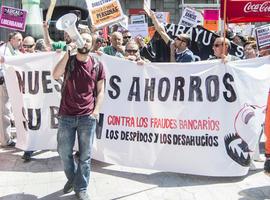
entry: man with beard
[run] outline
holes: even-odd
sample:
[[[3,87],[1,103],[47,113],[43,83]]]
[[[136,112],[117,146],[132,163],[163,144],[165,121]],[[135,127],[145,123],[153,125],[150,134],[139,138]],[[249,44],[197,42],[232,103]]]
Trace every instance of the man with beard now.
[[[70,55],[70,50],[67,51],[62,59],[57,64],[53,71],[53,78],[57,80],[64,74],[64,79],[62,89],[62,95],[59,112],[59,124],[57,136],[57,150],[63,162],[64,170],[66,176],[68,180],[64,187],[63,192],[68,193],[74,190],[77,198],[81,200],[86,200],[90,199],[87,193],[87,189],[89,182],[91,155],[91,151],[93,139],[99,114],[99,110],[104,96],[104,84],[105,74],[103,65],[91,56],[89,55],[92,45],[92,36],[86,32],[80,35],[85,40],[85,44],[83,48],[79,48],[76,55]],[[80,155],[77,164],[75,161],[72,154],[76,135],[77,132],[78,143]]]

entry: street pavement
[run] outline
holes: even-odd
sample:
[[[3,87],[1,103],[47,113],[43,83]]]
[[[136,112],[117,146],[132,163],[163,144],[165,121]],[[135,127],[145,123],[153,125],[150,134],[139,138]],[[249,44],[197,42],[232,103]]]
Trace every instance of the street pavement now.
[[[93,160],[89,189],[91,200],[263,200],[270,199],[270,177],[265,175],[263,171],[263,162],[256,162],[257,171],[249,171],[248,176],[240,177],[214,177],[198,176],[175,173],[164,172],[113,165]],[[53,151],[45,151],[35,152],[32,162],[24,163],[21,158],[23,151],[13,148],[0,148],[0,200],[69,200],[76,199],[74,192],[63,196],[62,189],[66,181],[61,162],[57,152]]]

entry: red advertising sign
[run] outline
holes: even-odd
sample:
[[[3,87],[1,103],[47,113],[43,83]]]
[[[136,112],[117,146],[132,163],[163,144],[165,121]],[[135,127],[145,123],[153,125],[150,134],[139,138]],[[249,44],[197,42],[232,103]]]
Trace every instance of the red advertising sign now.
[[[227,22],[231,23],[252,22],[266,22],[270,21],[270,0],[269,1],[263,0],[227,0],[227,9],[226,7],[227,15]],[[223,20],[223,16],[224,10],[223,12],[224,4],[224,0],[221,0],[221,17]]]

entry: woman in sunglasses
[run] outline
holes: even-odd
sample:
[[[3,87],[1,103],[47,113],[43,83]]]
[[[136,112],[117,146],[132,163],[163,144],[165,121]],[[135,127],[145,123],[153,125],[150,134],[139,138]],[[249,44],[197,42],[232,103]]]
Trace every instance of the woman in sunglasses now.
[[[137,41],[131,40],[129,41],[128,41],[125,47],[125,59],[132,61],[133,61],[137,62],[138,65],[142,65],[147,62],[151,62],[150,61],[140,56],[139,47],[136,42]]]

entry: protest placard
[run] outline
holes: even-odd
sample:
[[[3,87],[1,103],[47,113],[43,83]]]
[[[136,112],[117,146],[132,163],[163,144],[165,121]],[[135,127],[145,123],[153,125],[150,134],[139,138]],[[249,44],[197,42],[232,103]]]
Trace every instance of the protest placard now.
[[[257,45],[259,50],[261,50],[270,49],[270,25],[266,25],[256,28],[255,32],[256,34]]]
[[[90,17],[93,25],[97,28],[99,28],[122,20],[125,18],[120,4],[118,0],[109,0],[105,1],[101,0],[86,0],[86,1],[88,8]]]
[[[15,30],[24,31],[25,31],[26,21],[27,11],[20,9],[15,8],[6,6],[2,6],[1,9],[0,23],[0,27],[2,27]]]

